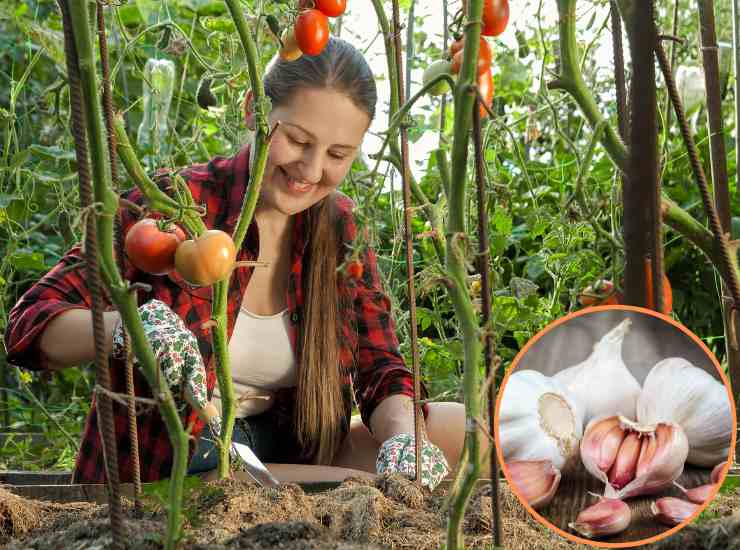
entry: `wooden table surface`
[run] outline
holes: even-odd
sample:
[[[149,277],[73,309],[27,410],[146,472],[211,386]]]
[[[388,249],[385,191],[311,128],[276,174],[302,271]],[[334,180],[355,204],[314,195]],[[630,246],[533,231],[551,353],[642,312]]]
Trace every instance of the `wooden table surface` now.
[[[555,526],[569,533],[580,536],[568,527],[568,523],[574,522],[580,511],[598,501],[590,492],[600,495],[604,494],[604,485],[586,470],[581,462],[579,469],[562,479],[554,499],[547,507],[539,510],[540,514]],[[651,503],[663,496],[683,497],[681,490],[674,486],[656,495],[632,497],[626,500],[632,512],[632,520],[629,528],[620,534],[598,539],[602,542],[631,542],[645,539],[659,534],[672,528],[653,520],[650,508]],[[687,489],[708,483],[710,479],[711,468],[701,468],[687,465],[677,482]]]

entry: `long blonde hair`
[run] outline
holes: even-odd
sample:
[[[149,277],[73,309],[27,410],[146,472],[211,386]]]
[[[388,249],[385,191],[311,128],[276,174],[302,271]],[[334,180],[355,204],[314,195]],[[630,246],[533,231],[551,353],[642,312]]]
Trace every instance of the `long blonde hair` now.
[[[308,456],[312,456],[315,464],[327,464],[331,462],[341,442],[341,424],[344,414],[344,402],[342,392],[342,367],[340,363],[340,349],[349,343],[344,341],[342,322],[347,319],[347,308],[351,307],[344,278],[336,267],[342,262],[337,224],[335,197],[333,193],[309,210],[308,223],[310,234],[308,260],[304,267],[305,272],[304,283],[305,300],[304,315],[300,337],[301,346],[294,420],[298,441]]]

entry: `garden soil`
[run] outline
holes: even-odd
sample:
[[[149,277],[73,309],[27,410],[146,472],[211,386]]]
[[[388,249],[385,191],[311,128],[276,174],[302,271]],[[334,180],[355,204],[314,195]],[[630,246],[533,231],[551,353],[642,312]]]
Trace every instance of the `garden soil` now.
[[[447,517],[444,489],[430,493],[397,475],[371,481],[350,478],[335,489],[315,494],[306,494],[298,485],[286,484],[274,490],[235,480],[223,480],[200,485],[188,498],[186,534],[182,547],[197,550],[248,549],[349,550],[390,548],[405,549],[439,549],[444,542]],[[0,487],[0,548],[46,550],[108,549],[111,539],[106,506],[87,503],[59,504],[30,500],[14,495]],[[740,493],[719,495],[709,510],[717,519],[686,528],[674,536],[651,546],[663,550],[711,550],[740,549]],[[535,521],[502,483],[501,494],[504,547],[508,550],[537,550],[584,549],[592,547],[567,541]],[[164,512],[150,503],[137,516],[130,503],[126,503],[125,531],[128,549],[159,550],[164,532]],[[483,487],[473,496],[465,518],[465,548],[491,548],[490,523],[490,487]]]

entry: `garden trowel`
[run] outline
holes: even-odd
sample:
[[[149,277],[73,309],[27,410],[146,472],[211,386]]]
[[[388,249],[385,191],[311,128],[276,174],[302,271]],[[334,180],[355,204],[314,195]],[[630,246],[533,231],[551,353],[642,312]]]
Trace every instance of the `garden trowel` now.
[[[262,462],[247,445],[232,441],[232,448],[240,459],[244,470],[260,485],[266,487],[277,487],[279,483],[276,478],[272,475]]]

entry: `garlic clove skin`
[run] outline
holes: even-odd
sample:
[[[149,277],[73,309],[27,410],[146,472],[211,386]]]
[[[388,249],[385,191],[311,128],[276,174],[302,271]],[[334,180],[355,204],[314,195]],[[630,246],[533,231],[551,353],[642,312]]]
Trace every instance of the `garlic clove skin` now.
[[[675,482],[674,483],[677,487],[682,490],[687,499],[691,502],[697,504],[703,504],[709,500],[712,496],[713,492],[717,489],[718,485],[716,484],[705,484],[691,489],[687,489]]]
[[[655,449],[653,454],[643,456],[643,462],[638,458],[638,469],[642,474],[636,474],[635,479],[616,492],[620,499],[640,495],[655,494],[672,485],[675,480],[682,474],[688,451],[688,442],[686,436],[681,427],[675,424],[661,423],[655,429],[654,435],[643,436],[655,439]],[[653,445],[650,441],[648,449]]]
[[[678,525],[687,519],[699,509],[699,505],[674,497],[664,497],[659,499],[651,504],[651,511],[654,517],[660,522],[670,526],[674,526]]]
[[[711,483],[715,484],[722,482],[726,473],[728,465],[727,460],[716,465],[713,469],[710,476]]]
[[[681,475],[688,450],[688,442],[680,426],[668,423],[662,423],[655,426],[644,426],[623,417],[608,417],[591,420],[581,442],[581,458],[584,465],[589,472],[605,484],[605,497],[616,499],[623,499],[633,496],[657,493],[670,486]],[[610,438],[621,429],[621,438],[610,469],[606,472],[600,467],[600,463],[611,456],[614,446]]]
[[[537,371],[524,369],[510,375],[504,388],[498,416],[499,436],[505,461],[522,460],[550,460],[555,468],[561,471],[566,467],[576,463],[579,453],[579,443],[583,428],[581,411],[572,397],[557,381]]]
[[[687,462],[699,466],[710,467],[728,458],[732,433],[732,414],[727,389],[722,383],[706,371],[695,366],[685,359],[672,356],[657,363],[649,372],[637,402],[637,420],[642,424],[655,424],[659,422],[672,422],[680,425],[686,433],[690,447]]]
[[[554,468],[550,460],[534,460],[530,461],[512,461],[505,464],[513,483],[519,491],[522,497],[535,509],[539,509],[548,505],[554,496],[560,483],[561,475],[560,471]]]
[[[585,361],[556,373],[553,377],[563,384],[584,410],[584,422],[588,423],[594,418],[602,416],[622,415],[635,419],[636,405],[642,387],[626,366],[622,358],[622,349],[623,341],[631,326],[632,320],[627,318],[601,338],[594,346],[591,354]]]
[[[609,483],[615,488],[620,489],[624,487],[636,477],[637,464],[641,448],[641,441],[639,436],[636,432],[631,432],[624,437],[617,454],[616,459],[608,474]]]
[[[568,523],[571,529],[588,538],[598,538],[607,536],[617,534],[627,529],[631,521],[631,511],[628,505],[620,499],[601,498],[599,502],[584,509],[578,516],[575,522]]]
[[[621,426],[620,417],[616,416],[596,417],[590,421],[581,440],[580,449],[581,460],[588,471],[604,483],[609,484],[607,473],[614,463],[621,444],[626,435]]]

